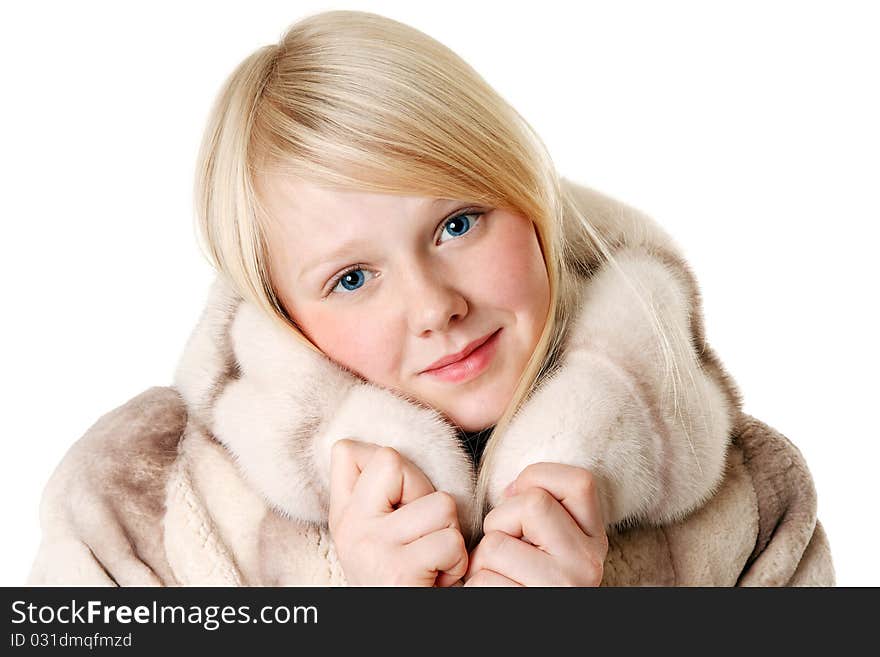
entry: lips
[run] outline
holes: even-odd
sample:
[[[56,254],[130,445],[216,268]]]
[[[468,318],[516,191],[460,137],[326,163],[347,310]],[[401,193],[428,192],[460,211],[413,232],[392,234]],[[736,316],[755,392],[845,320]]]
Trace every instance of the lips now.
[[[479,345],[461,359],[434,369],[425,370],[421,375],[432,379],[436,383],[447,385],[461,385],[471,382],[480,377],[491,368],[496,360],[495,356],[499,349],[500,337],[503,329],[498,329],[486,340],[479,344],[480,341],[474,341]]]
[[[434,362],[427,368],[420,373],[422,373],[437,369],[458,361],[462,360],[475,350],[485,343],[496,331],[494,331],[470,343],[462,350],[458,353],[446,356]]]

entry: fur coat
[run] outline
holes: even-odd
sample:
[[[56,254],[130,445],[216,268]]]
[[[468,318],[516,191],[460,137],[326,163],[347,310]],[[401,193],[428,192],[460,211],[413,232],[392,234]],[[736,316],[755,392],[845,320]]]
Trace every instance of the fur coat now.
[[[464,529],[476,510],[473,497],[476,469],[458,430],[433,409],[366,381],[298,343],[218,278],[180,360],[173,386],[152,388],[102,417],[69,451],[46,487],[41,506],[42,541],[29,578],[31,584],[138,583],[138,574],[122,564],[138,563],[161,583],[189,585],[345,585],[327,525],[330,449],[336,440],[349,437],[395,448],[424,472],[436,488],[454,495]],[[740,394],[705,340],[697,284],[674,242],[648,217],[604,195],[563,180],[569,203],[583,212],[612,247],[618,267],[599,263],[586,239],[575,238],[570,256],[582,275],[577,314],[569,326],[558,365],[535,389],[479,467],[487,469],[489,509],[499,502],[503,488],[529,463],[548,460],[588,468],[596,475],[610,541],[602,585],[834,585],[834,574],[827,538],[816,516],[816,494],[802,454],[784,436],[742,411]],[[672,361],[661,352],[653,326],[663,327]]]

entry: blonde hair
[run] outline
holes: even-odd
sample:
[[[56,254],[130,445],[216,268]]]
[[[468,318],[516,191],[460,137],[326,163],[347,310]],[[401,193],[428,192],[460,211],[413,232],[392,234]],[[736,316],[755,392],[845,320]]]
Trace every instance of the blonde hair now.
[[[465,199],[517,212],[533,221],[548,273],[551,301],[543,332],[506,409],[493,430],[482,459],[492,459],[500,436],[537,383],[558,361],[569,320],[575,312],[578,271],[563,226],[567,223],[597,258],[611,256],[596,231],[566,195],[545,146],[530,125],[462,59],[440,43],[412,27],[375,14],[356,11],[331,11],[308,16],[290,26],[277,44],[262,47],[245,59],[225,82],[210,116],[197,166],[196,209],[200,238],[210,262],[245,297],[292,330],[305,345],[318,350],[297,328],[277,298],[271,283],[265,236],[268,216],[255,193],[257,173],[271,169],[333,188],[367,192]],[[479,540],[488,483],[479,470],[471,542]]]

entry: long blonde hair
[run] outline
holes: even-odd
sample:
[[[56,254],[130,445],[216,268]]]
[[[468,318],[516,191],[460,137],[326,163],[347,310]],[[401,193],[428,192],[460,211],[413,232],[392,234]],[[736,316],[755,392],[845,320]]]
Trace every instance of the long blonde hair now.
[[[543,332],[508,405],[488,440],[482,463],[492,457],[497,440],[540,379],[558,360],[569,319],[575,312],[578,270],[572,263],[563,223],[574,222],[579,239],[589,243],[597,258],[610,255],[594,229],[567,198],[547,150],[535,131],[481,76],[452,51],[417,29],[376,14],[356,11],[332,11],[310,15],[290,26],[277,44],[261,47],[245,59],[225,82],[210,115],[199,157],[196,181],[196,210],[200,239],[211,264],[227,277],[242,297],[258,305],[293,332],[308,347],[316,349],[290,319],[271,286],[265,238],[268,217],[255,191],[255,176],[270,169],[340,190],[464,199],[517,212],[533,221],[549,277],[551,303]],[[488,482],[481,475],[477,482],[472,541],[479,538]]]

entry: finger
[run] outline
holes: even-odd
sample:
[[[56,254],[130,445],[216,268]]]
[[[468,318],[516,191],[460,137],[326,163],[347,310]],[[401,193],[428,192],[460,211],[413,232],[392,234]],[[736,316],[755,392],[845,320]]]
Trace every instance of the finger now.
[[[452,528],[446,528],[424,536],[404,547],[405,558],[416,564],[427,572],[435,571],[438,575],[435,585],[447,586],[462,578],[467,570],[469,560],[463,536],[460,532]]]
[[[522,491],[529,487],[536,486],[546,490],[557,499],[577,523],[585,534],[594,537],[600,536],[605,533],[604,518],[600,503],[596,478],[590,471],[584,468],[556,463],[541,462],[529,465],[521,472],[515,481],[516,492]]]
[[[444,491],[436,491],[425,495],[393,511],[387,518],[388,533],[400,544],[408,544],[430,533],[447,528],[452,528],[460,531],[460,527],[455,500],[450,494]]]
[[[438,572],[435,587],[445,587],[462,586],[463,584],[461,576],[443,572]]]
[[[555,558],[536,547],[501,532],[492,532],[484,535],[476,549],[471,553],[465,578],[466,581],[482,569],[492,570],[526,586],[544,586],[558,579],[555,564]]]
[[[331,449],[330,495],[331,507],[345,508],[358,478],[379,445],[348,439],[342,439],[335,442]]]
[[[427,476],[417,467],[397,451],[389,447],[378,447],[366,464],[351,493],[351,503],[364,515],[378,515],[392,512],[396,505],[405,505],[435,490]]]
[[[504,533],[515,538],[522,538],[556,556],[561,556],[572,553],[575,546],[583,545],[587,538],[579,526],[558,500],[543,488],[531,487],[508,498],[489,512],[484,519],[483,530],[485,534],[495,531]]]
[[[472,577],[465,582],[463,586],[470,587],[522,587],[523,585],[499,573],[486,569],[481,569]]]

